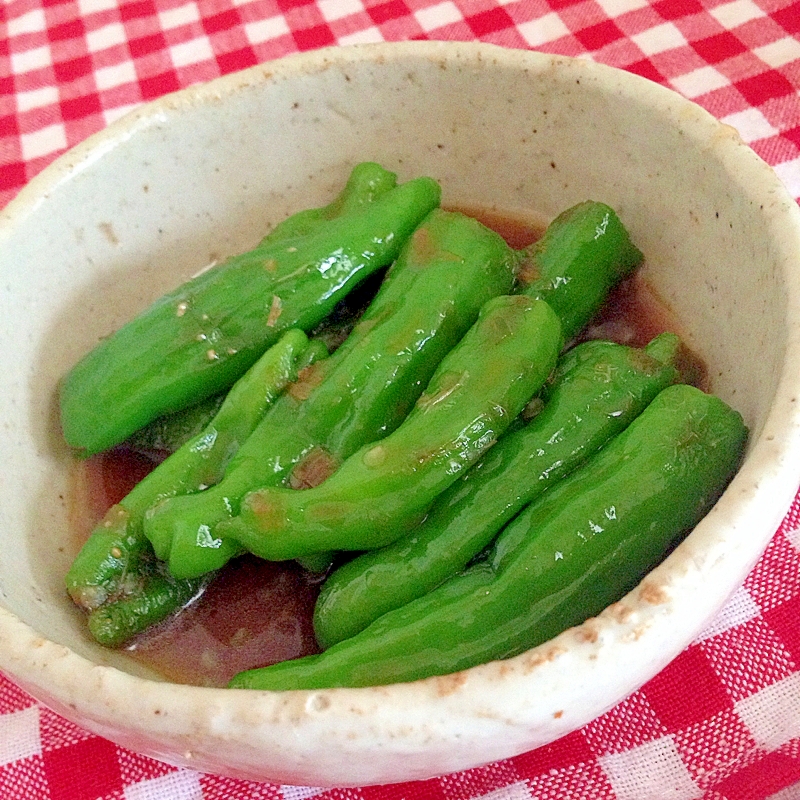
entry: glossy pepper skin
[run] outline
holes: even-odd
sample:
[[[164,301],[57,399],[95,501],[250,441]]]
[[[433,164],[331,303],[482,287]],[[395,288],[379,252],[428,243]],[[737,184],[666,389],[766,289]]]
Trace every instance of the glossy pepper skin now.
[[[155,418],[180,409],[226,389],[252,365],[263,352],[290,328],[310,329],[328,314],[340,298],[371,273],[394,262],[402,245],[429,211],[440,203],[440,187],[430,178],[419,178],[387,190],[384,180],[375,181],[376,164],[356,168],[341,197],[330,210],[317,215],[305,213],[300,222],[287,221],[253,250],[206,271],[166,295],[98,345],[69,372],[62,384],[60,395],[62,429],[67,443],[86,456],[112,447]]]
[[[503,436],[476,465],[437,499],[423,522],[390,545],[365,553],[340,567],[326,579],[315,607],[314,626],[317,640],[323,650],[359,632],[384,613],[413,601],[460,572],[491,543],[498,532],[523,508],[592,455],[630,423],[662,389],[678,380],[681,343],[675,334],[662,334],[641,350],[603,341],[584,342],[566,352],[542,392],[543,408],[528,424]]]
[[[529,506],[503,531],[489,560],[405,606],[383,615],[365,630],[320,654],[242,673],[232,679],[231,687],[279,690],[387,684],[454,672],[494,659],[514,656],[599,613],[634,587],[708,511],[731,478],[740,461],[747,433],[740,415],[718,399],[685,384],[665,388],[636,420],[585,464]]]
[[[435,209],[408,241],[372,303],[341,347],[328,359],[311,370],[275,404],[230,465],[221,484],[193,497],[173,498],[152,508],[145,519],[145,531],[160,559],[168,562],[171,574],[188,579],[218,568],[242,551],[239,544],[220,535],[218,525],[237,514],[244,494],[261,487],[279,485],[286,481],[295,486],[313,485],[366,443],[376,441],[395,429],[408,413],[443,358],[471,326],[486,300],[510,291],[514,279],[515,255],[502,238],[467,216]],[[309,482],[301,478],[312,466],[319,479]]]
[[[137,634],[160,622],[189,604],[202,593],[211,579],[211,575],[196,579],[178,580],[168,574],[161,563],[150,560],[140,563],[135,588],[129,593],[92,611],[88,618],[88,628],[95,641],[107,647],[119,647],[125,644]]]
[[[266,488],[251,493],[243,500],[239,516],[219,527],[223,535],[235,539],[253,554],[269,560],[292,559],[327,550],[364,550],[388,544],[421,519],[436,498],[491,447],[542,386],[555,365],[562,343],[560,322],[548,304],[515,294],[493,298],[481,310],[479,318],[457,346],[445,357],[409,416],[392,434],[355,452],[324,484],[300,493],[282,488]]]
[[[306,355],[309,345],[306,335],[300,330],[290,330],[266,352],[234,386],[213,418],[203,430],[165,460],[133,488],[131,492],[109,511],[92,533],[74,561],[65,579],[67,589],[74,602],[88,612],[121,597],[139,592],[145,580],[142,559],[152,560],[152,551],[142,529],[143,514],[156,501],[178,494],[196,492],[220,480],[228,462],[257,425],[267,409],[297,375],[297,364]]]
[[[122,445],[137,452],[152,453],[164,452],[173,453],[186,442],[201,432],[211,421],[224,400],[226,393],[221,392],[195,404],[175,412],[158,417],[128,437]]]
[[[131,450],[147,454],[173,453],[191,439],[198,435],[210,424],[228,394],[221,393],[180,411],[157,418],[127,439],[122,446]],[[321,339],[310,339],[302,355],[297,362],[295,371],[298,372],[316,361],[329,355],[328,349]]]
[[[222,466],[238,447],[263,406],[272,402],[295,374],[327,356],[327,349],[321,341],[312,340],[303,345],[304,333],[295,330],[287,332],[234,386],[222,404],[223,413],[209,420],[205,429],[185,442],[174,455],[157,468],[158,476],[146,479],[146,491],[136,487],[108,516],[109,528],[102,525],[96,529],[72,566],[67,580],[70,592],[77,601],[89,602],[88,630],[98,642],[109,647],[118,647],[146,629],[180,610],[201,594],[213,577],[212,573],[193,579],[178,579],[171,575],[164,564],[156,559],[151,546],[141,530],[142,511],[159,490],[163,498],[178,486],[201,488],[200,480],[218,480]],[[298,348],[293,364],[286,364],[291,348]],[[199,453],[192,446],[202,442]]]
[[[521,292],[548,302],[561,319],[564,338],[568,342],[579,333],[604,303],[612,288],[642,263],[643,255],[631,241],[628,233],[614,210],[605,204],[594,201],[586,201],[568,209],[550,223],[542,237],[527,249],[521,251],[522,262],[519,274]]]

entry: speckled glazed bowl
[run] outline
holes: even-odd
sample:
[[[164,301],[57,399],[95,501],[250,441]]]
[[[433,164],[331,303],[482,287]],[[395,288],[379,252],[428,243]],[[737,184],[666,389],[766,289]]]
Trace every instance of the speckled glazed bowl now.
[[[653,676],[697,635],[744,578],[782,519],[800,479],[800,212],[770,169],[729,129],[694,105],[644,79],[587,62],[475,44],[409,43],[317,51],[268,64],[169,96],[140,109],[61,158],[28,186],[0,217],[0,351],[5,354],[0,382],[0,669],[51,708],[100,735],[164,761],[234,776],[309,785],[348,785],[410,780],[470,767],[541,746],[591,720]],[[246,249],[286,213],[326,201],[360,160],[377,160],[406,179],[424,173],[440,179],[447,204],[474,204],[534,213],[546,219],[584,198],[600,199],[615,207],[648,259],[644,274],[681,321],[691,346],[708,362],[713,390],[743,413],[752,433],[745,464],[721,500],[682,545],[633,592],[598,617],[521,656],[448,676],[382,688],[277,693],[221,690],[170,684],[91,642],[63,589],[63,576],[75,552],[68,521],[70,455],[59,437],[54,397],[57,380],[93,343],[213,258]]]

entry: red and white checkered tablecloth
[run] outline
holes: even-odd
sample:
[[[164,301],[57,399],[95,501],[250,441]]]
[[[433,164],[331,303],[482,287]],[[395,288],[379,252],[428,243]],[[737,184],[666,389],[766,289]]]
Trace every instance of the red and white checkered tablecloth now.
[[[800,199],[800,0],[366,0],[5,0],[0,7],[0,207],[12,199],[19,189],[59,154],[139,104],[173,90],[300,50],[381,40],[430,39],[475,40],[589,58],[639,73],[696,101],[731,126],[775,169],[794,197]],[[217,800],[266,798],[270,800],[477,800],[800,800],[800,494],[758,565],[712,625],[662,673],[603,717],[553,744],[506,761],[428,781],[382,787],[328,789],[248,783],[176,769],[127,751],[60,718],[0,675],[0,800]]]

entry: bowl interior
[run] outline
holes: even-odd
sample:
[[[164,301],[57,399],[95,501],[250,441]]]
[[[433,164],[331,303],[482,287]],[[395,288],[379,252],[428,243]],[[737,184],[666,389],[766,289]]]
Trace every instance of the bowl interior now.
[[[690,346],[708,363],[712,390],[740,411],[751,429],[748,462],[718,514],[694,540],[691,558],[703,561],[704,548],[721,546],[717,528],[740,513],[734,493],[745,495],[750,519],[759,520],[738,561],[710,580],[694,618],[681,618],[673,637],[658,653],[644,651],[623,683],[601,679],[591,703],[546,726],[527,717],[503,743],[443,757],[459,748],[452,742],[415,759],[416,744],[349,779],[339,754],[339,773],[310,758],[305,772],[275,773],[278,756],[261,758],[268,767],[229,767],[237,774],[307,780],[326,774],[347,783],[419,777],[500,757],[550,740],[618,701],[678,652],[724,600],[766,543],[796,489],[797,472],[786,465],[797,446],[797,412],[789,419],[787,368],[798,363],[797,277],[789,267],[800,253],[796,207],[763,163],[729,130],[697,108],[647,81],[584,62],[478,46],[436,44],[353,48],[319,52],[263,66],[156,102],[83,144],[39,177],[4,213],[1,227],[0,346],[7,354],[0,393],[0,451],[10,466],[0,477],[0,603],[41,636],[96,664],[116,666],[128,674],[149,677],[143,667],[92,643],[63,590],[63,576],[79,545],[70,529],[71,458],[59,437],[55,399],[58,380],[85,351],[164,292],[205,265],[253,245],[274,224],[294,210],[327,202],[358,161],[375,160],[405,179],[425,174],[440,180],[447,205],[476,205],[548,219],[577,202],[595,198],[615,208],[645,256],[647,281],[678,318]],[[760,495],[751,486],[756,478],[771,478],[777,496],[766,518],[755,513]],[[687,574],[680,548],[659,575]],[[148,744],[160,756],[181,760],[168,746]],[[206,764],[221,771],[209,746]],[[105,724],[99,711],[87,724]],[[105,735],[122,736],[112,725]]]

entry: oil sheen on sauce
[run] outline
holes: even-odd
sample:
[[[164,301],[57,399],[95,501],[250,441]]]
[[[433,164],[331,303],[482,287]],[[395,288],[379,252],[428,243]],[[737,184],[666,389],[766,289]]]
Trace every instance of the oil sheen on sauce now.
[[[270,563],[245,555],[224,568],[200,598],[171,619],[138,636],[126,648],[130,656],[174,682],[223,687],[238,671],[319,652],[313,633],[312,616],[322,577],[309,574],[293,562]],[[119,449],[82,462],[77,467],[73,497],[73,525],[77,550],[108,507],[122,498],[157,462],[147,457]],[[588,327],[582,338],[601,338],[641,347],[656,335],[666,330],[681,333],[668,309],[642,279],[635,275],[617,288],[601,312]],[[464,210],[501,234],[516,249],[529,245],[541,234],[541,227],[500,213],[471,208]]]

